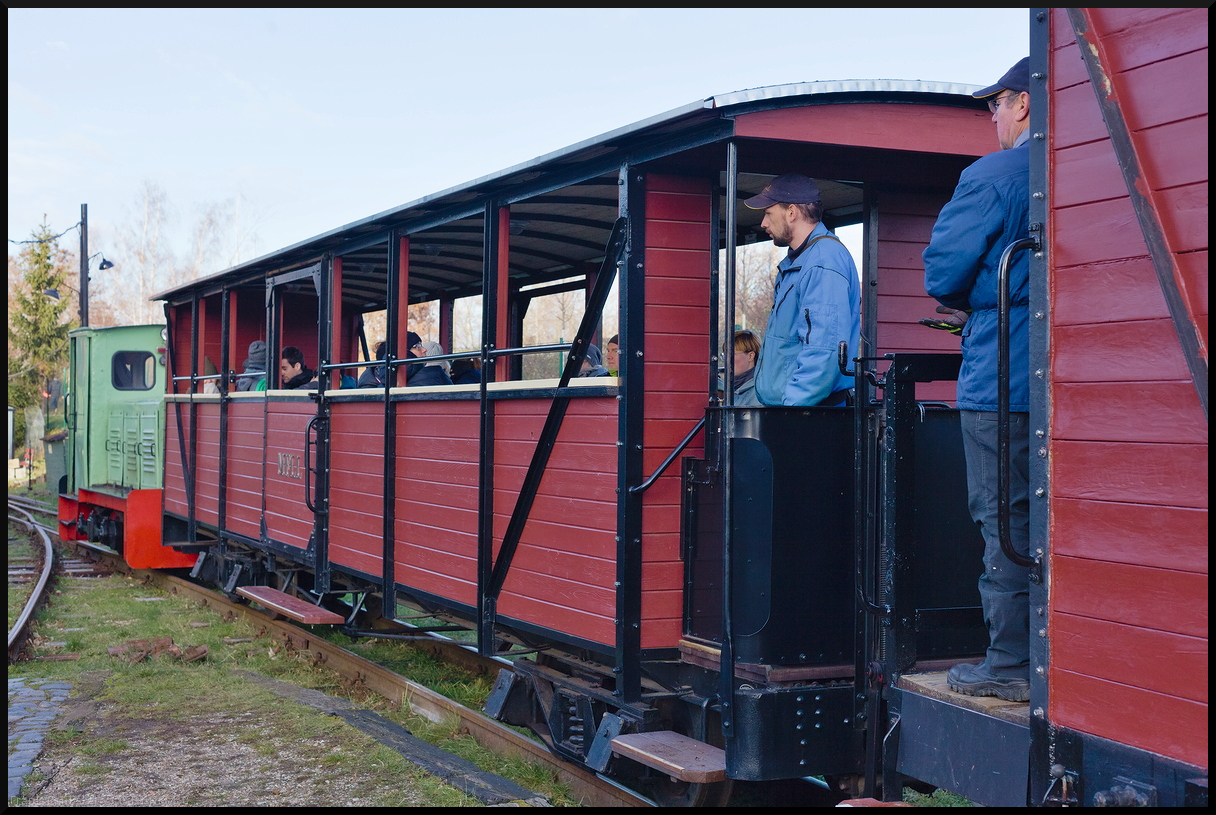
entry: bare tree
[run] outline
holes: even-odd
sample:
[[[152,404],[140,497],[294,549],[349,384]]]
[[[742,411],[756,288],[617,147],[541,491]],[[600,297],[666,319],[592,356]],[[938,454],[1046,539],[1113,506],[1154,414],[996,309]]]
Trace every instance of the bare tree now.
[[[110,308],[116,320],[124,324],[143,324],[157,322],[163,318],[157,305],[149,300],[153,295],[179,281],[168,232],[172,214],[165,191],[153,182],[144,181],[128,221],[118,232],[117,241],[119,249],[113,268],[96,281],[96,299]]]
[[[748,328],[762,333],[772,307],[772,295],[776,267],[781,257],[781,251],[770,241],[738,247],[736,258],[736,286],[735,323],[738,328]],[[722,268],[725,269],[725,258],[721,257]],[[725,291],[725,280],[723,279],[723,298]]]

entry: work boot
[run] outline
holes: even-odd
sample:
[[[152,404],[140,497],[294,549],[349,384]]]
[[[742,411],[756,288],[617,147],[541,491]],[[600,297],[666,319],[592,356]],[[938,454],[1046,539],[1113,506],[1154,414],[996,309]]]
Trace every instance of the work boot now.
[[[1029,701],[1030,691],[1028,678],[998,677],[991,672],[986,663],[982,661],[979,665],[965,664],[958,664],[949,669],[947,676],[948,685],[952,691],[971,696],[994,696],[1000,699],[1015,702]]]

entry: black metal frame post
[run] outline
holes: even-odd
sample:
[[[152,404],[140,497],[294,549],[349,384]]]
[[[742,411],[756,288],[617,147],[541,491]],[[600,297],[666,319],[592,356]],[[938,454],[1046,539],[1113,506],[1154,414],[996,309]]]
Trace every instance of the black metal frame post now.
[[[1059,737],[1059,731],[1049,727],[1047,714],[1050,691],[1047,675],[1051,647],[1046,633],[1050,560],[1048,498],[1050,493],[1047,451],[1050,410],[1049,376],[1050,311],[1047,219],[1048,215],[1050,106],[1048,98],[1050,54],[1050,10],[1046,8],[1030,8],[1031,75],[1030,206],[1031,229],[1038,232],[1040,244],[1030,257],[1029,294],[1029,363],[1032,373],[1029,379],[1031,450],[1038,448],[1040,455],[1030,455],[1030,554],[1039,561],[1039,580],[1029,583],[1030,630],[1031,744],[1029,763],[1029,804],[1042,803],[1053,785],[1051,767],[1058,764],[1067,772],[1080,769],[1071,740]]]
[[[643,432],[645,412],[644,348],[645,340],[645,176],[632,163],[623,163],[618,172],[620,217],[627,219],[620,279],[620,375],[623,388],[619,398],[618,427],[618,503],[616,553],[616,642],[615,655],[617,678],[616,696],[626,703],[641,701],[641,543],[643,495],[628,492],[628,485],[640,483],[643,477]]]
[[[228,361],[230,350],[229,334],[230,326],[230,294],[228,288],[222,288],[220,292],[221,304],[221,340],[220,363],[223,368],[219,382],[220,399],[219,404],[219,439],[217,536],[222,539],[226,531],[228,460],[228,436],[229,414],[231,399],[229,393],[230,382],[228,374]]]
[[[720,443],[724,454],[721,463],[723,506],[722,551],[722,625],[722,639],[719,660],[719,701],[722,733],[729,745],[735,737],[734,724],[734,672],[732,580],[733,534],[733,423],[725,421]],[[727,142],[726,195],[725,288],[725,309],[726,333],[730,340],[726,343],[732,353],[726,355],[724,370],[724,407],[729,408],[733,405],[733,332],[735,308],[738,195],[738,145],[733,139]]]
[[[314,283],[317,287],[318,303],[318,388],[314,395],[316,400],[318,427],[317,450],[317,511],[314,515],[314,545],[315,565],[314,588],[321,593],[328,592],[331,587],[332,570],[328,561],[330,440],[330,406],[325,396],[331,374],[326,365],[333,360],[338,350],[333,347],[334,288],[333,283],[335,259],[333,253],[326,253],[322,259],[319,278],[314,274]]]
[[[498,323],[498,279],[499,205],[497,201],[491,200],[485,204],[483,230],[482,337],[482,376],[479,390],[480,426],[478,525],[478,652],[487,655],[493,653],[494,625],[498,597],[489,595],[493,571],[493,540],[495,405],[493,400],[488,399],[487,386],[495,374],[491,353],[495,348]]]
[[[397,230],[391,230],[388,237],[387,254],[387,318],[384,361],[384,447],[382,551],[382,616],[387,619],[396,618],[395,567],[396,427],[397,406],[388,393],[395,384],[397,369],[389,364],[390,360],[395,359],[398,341],[398,322],[401,305],[399,290],[401,258],[400,245],[402,237]],[[365,356],[372,362],[363,333],[360,330]]]

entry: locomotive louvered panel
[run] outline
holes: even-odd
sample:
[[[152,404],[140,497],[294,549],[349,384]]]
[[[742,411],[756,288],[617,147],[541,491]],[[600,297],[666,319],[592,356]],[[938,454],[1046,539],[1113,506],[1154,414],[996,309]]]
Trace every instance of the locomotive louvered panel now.
[[[121,409],[110,410],[107,420],[107,428],[105,445],[106,461],[105,483],[123,485],[124,463],[123,453],[125,417]]]
[[[139,418],[140,429],[139,440],[139,489],[156,489],[161,487],[161,428],[157,409],[154,405],[144,407]]]
[[[122,419],[123,424],[121,448],[122,464],[122,479],[118,484],[129,489],[138,488],[140,474],[139,459],[139,446],[141,438],[138,410],[135,406],[125,406]]]

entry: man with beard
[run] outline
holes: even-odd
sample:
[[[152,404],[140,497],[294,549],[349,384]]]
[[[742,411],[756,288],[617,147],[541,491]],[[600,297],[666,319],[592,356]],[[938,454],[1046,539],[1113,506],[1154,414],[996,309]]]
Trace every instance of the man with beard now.
[[[760,194],[744,201],[748,208],[765,210],[762,225],[776,246],[789,248],[788,254],[777,267],[772,311],[769,317],[754,377],[756,397],[762,405],[835,406],[846,405],[853,379],[842,374],[838,365],[839,342],[847,342],[850,359],[856,355],[860,328],[860,284],[852,256],[835,235],[823,225],[820,193],[813,180],[795,173],[775,178]]]

